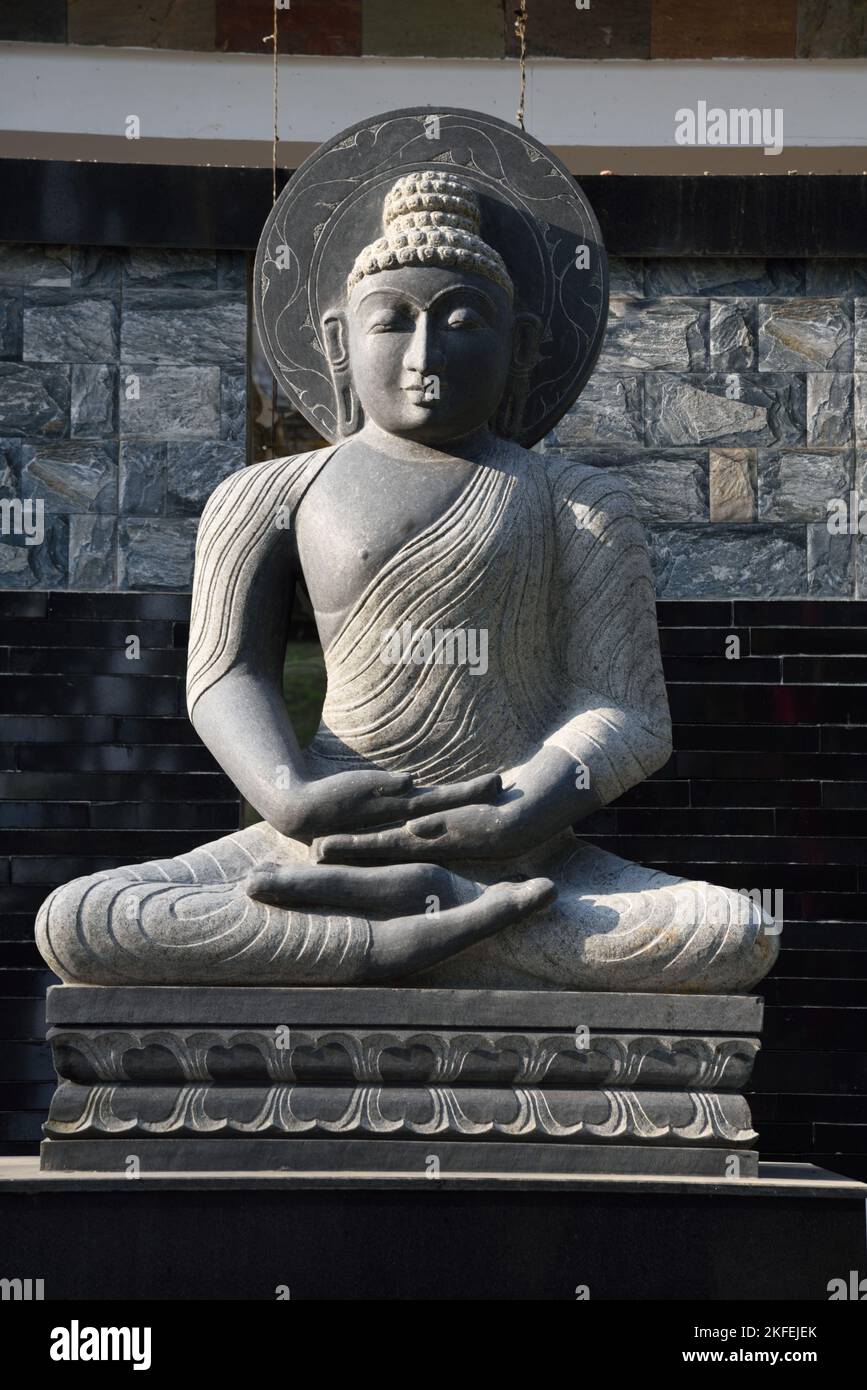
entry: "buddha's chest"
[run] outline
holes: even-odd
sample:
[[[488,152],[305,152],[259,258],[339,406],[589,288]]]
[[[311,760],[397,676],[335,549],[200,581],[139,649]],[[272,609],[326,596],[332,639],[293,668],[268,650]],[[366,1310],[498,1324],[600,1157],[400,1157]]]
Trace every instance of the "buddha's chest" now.
[[[323,643],[327,645],[356,601],[390,561],[411,541],[436,523],[450,507],[467,482],[473,466],[457,459],[454,468],[416,468],[412,464],[360,453],[345,457],[342,450],[313,484],[296,516],[296,541],[300,565]]]

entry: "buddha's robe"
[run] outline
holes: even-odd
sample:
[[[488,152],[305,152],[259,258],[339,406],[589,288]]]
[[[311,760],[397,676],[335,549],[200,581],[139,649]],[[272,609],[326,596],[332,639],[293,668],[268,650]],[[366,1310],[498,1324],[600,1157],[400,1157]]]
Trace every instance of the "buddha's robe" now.
[[[322,722],[307,755],[313,775],[371,766],[410,772],[423,784],[445,783],[497,771],[508,777],[548,742],[566,750],[605,805],[661,767],[670,753],[670,725],[658,647],[653,588],[644,536],[625,488],[609,474],[562,457],[537,455],[505,442],[476,468],[458,497],[437,520],[402,545],[360,595],[325,654],[328,686]],[[101,873],[58,889],[39,914],[38,941],[46,960],[63,979],[96,982],[345,984],[365,979],[374,916],[281,910],[249,899],[243,880],[257,861],[307,859],[307,849],[263,823],[174,859]],[[559,891],[555,903],[413,978],[412,983],[533,988],[716,992],[747,990],[768,971],[779,946],[758,908],[732,891],[645,869],[576,839],[568,829],[541,846],[512,859],[453,862],[447,866],[480,886],[519,874],[552,877]],[[248,468],[220,485],[204,510],[197,548],[188,684],[189,710],[216,681],[254,654],[259,667],[278,672],[288,617],[288,524],[331,450]],[[454,633],[471,631],[486,646],[487,669],[455,658]],[[420,660],[394,660],[394,635],[420,643]]]

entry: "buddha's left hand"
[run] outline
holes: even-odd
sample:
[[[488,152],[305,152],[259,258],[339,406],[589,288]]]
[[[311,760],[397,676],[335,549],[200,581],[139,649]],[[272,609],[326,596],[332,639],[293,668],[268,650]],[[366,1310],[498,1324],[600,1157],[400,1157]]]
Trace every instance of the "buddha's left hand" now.
[[[394,827],[326,836],[313,841],[312,854],[318,862],[361,863],[434,861],[440,863],[451,859],[506,858],[526,853],[595,808],[597,802],[589,792],[576,787],[574,760],[557,747],[546,747],[511,775],[504,774],[504,791],[494,802],[463,806],[413,819]]]

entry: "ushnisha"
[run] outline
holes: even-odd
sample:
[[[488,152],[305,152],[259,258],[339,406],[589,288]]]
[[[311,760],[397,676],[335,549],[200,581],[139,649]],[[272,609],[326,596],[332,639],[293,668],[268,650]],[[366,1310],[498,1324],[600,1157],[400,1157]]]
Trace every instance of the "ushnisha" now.
[[[502,257],[479,237],[480,217],[479,201],[475,191],[457,176],[430,170],[399,179],[385,199],[383,218],[384,236],[368,246],[358,255],[348,279],[349,292],[366,276],[406,266],[435,266],[483,275],[513,295],[513,286]]]

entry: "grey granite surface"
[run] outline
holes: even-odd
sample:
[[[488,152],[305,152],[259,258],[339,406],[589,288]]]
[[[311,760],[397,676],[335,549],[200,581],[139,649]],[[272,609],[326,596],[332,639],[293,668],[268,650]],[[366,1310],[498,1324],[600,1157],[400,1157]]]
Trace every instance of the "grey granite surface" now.
[[[801,525],[808,561],[785,569],[785,589],[778,565],[769,570],[766,596],[857,596],[861,562],[848,564],[840,538],[819,536],[821,492],[809,456],[867,446],[867,260],[615,259],[611,264],[612,313],[598,368],[576,404],[541,446],[607,466],[612,449],[626,451],[617,463],[646,523],[671,529],[696,523]],[[98,247],[53,247],[0,245],[0,438],[17,437],[31,447],[53,437],[64,450],[78,440],[119,445],[119,481],[111,511],[143,521],[194,517],[209,483],[207,476],[167,489],[165,444],[170,440],[245,446],[247,403],[244,332],[246,285],[244,256],[227,253]],[[94,528],[62,518],[90,514],[95,505],[82,493],[78,512],[48,512],[44,546],[26,548],[15,535],[0,536],[0,588],[88,582],[103,588],[135,582],[161,587],[156,571],[121,553],[133,531],[118,525],[114,562],[81,568],[79,540]],[[757,514],[756,455],[722,466],[722,457],[762,448],[766,479],[772,475],[771,453],[786,454],[778,472],[785,481],[768,513]],[[720,592],[718,578],[679,566],[660,594],[669,598]],[[755,531],[756,562],[729,573],[727,597],[762,594],[760,572],[767,540]],[[188,586],[190,570],[174,560],[178,528],[165,524],[170,573]],[[138,374],[142,400],[127,400],[124,377]],[[12,473],[13,493],[21,487],[19,468]],[[174,369],[195,374],[172,382]],[[700,473],[709,480],[709,507]],[[210,487],[224,476],[218,465]],[[214,461],[229,457],[215,448]]]
[[[196,517],[210,492],[233,469],[246,463],[247,417],[247,259],[242,253],[134,248],[0,245],[0,439],[21,441],[3,476],[4,496],[38,499],[44,506],[44,541],[29,545],[7,525],[0,537],[0,588],[190,588]],[[166,446],[170,440],[181,445],[168,468]]]

